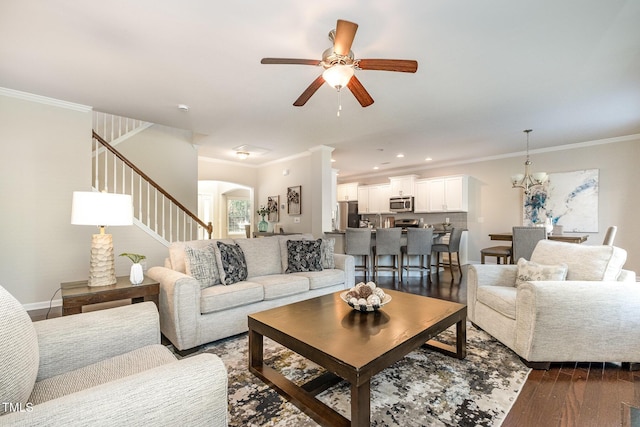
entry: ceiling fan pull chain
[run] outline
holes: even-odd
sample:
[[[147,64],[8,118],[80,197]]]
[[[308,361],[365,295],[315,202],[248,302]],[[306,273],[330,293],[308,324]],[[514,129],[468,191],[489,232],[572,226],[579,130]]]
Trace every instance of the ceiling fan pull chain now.
[[[337,117],[340,117],[340,111],[342,110],[341,101],[341,91],[339,86],[337,90],[338,94],[338,104]]]

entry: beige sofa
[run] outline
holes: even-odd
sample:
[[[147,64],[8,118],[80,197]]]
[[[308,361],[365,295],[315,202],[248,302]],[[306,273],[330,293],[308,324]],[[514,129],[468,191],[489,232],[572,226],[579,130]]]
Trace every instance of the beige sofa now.
[[[179,351],[188,350],[203,344],[248,331],[247,316],[252,313],[349,288],[355,284],[355,271],[353,256],[333,253],[330,239],[323,240],[323,267],[321,271],[308,271],[288,272],[290,253],[287,246],[288,241],[296,242],[301,240],[314,241],[312,234],[296,235],[279,235],[253,239],[202,240],[172,243],[169,249],[169,256],[164,267],[151,267],[146,274],[160,283],[160,320],[162,332]],[[246,262],[246,279],[229,285],[219,284],[207,287],[194,277],[187,274],[189,258],[186,251],[203,250],[212,244],[216,250],[216,258],[219,271],[223,276],[222,256],[217,248],[218,242],[229,245],[238,245]]]
[[[640,284],[636,282],[636,273],[622,269],[626,259],[626,250],[611,246],[591,246],[543,240],[537,244],[531,257],[533,264],[520,261],[520,265],[469,265],[467,302],[469,320],[515,351],[530,367],[547,369],[551,362],[640,362]],[[562,264],[565,268],[566,280],[546,280],[551,276],[560,272]],[[516,286],[516,281],[523,282]]]

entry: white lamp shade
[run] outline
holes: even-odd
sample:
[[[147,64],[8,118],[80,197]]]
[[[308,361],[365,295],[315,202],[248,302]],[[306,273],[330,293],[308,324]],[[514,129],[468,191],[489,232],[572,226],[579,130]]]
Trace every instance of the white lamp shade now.
[[[71,224],[80,225],[108,226],[133,225],[133,207],[131,195],[95,192],[73,192]]]
[[[335,88],[341,88],[346,86],[351,78],[354,74],[354,68],[351,66],[340,64],[335,64],[329,68],[324,71],[322,75],[323,79],[331,86]]]

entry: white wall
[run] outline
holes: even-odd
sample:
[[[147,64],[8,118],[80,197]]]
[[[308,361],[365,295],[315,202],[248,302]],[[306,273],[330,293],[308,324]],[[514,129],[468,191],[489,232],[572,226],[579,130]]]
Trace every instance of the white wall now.
[[[311,177],[311,156],[307,152],[303,155],[259,168],[258,181],[255,193],[255,206],[266,205],[269,196],[280,196],[279,225],[287,232],[300,232],[311,233],[313,214],[312,208]],[[288,215],[287,210],[286,196],[288,187],[301,186],[301,215]],[[283,175],[283,170],[289,170],[288,175]],[[256,221],[260,220],[256,213]],[[294,222],[297,217],[299,222]]]
[[[61,282],[83,280],[88,277],[91,235],[97,231],[93,227],[70,225],[72,191],[89,191],[91,187],[91,137],[92,119],[91,108],[51,99],[0,88],[0,146],[3,152],[0,158],[0,197],[2,201],[0,212],[0,234],[2,241],[0,248],[0,284],[30,309],[46,307]],[[191,194],[192,200],[182,203],[195,206],[196,182],[193,176],[197,168],[197,157],[191,146],[185,143],[184,147],[193,153],[190,158],[160,149],[152,156],[144,149],[139,161],[165,165],[171,181],[166,187],[186,188],[179,183],[185,175],[193,189],[184,192]],[[167,248],[136,227],[111,227],[107,230],[113,235],[115,253],[132,252],[146,254],[148,266],[162,265],[167,254]],[[131,263],[127,258],[116,256],[116,275],[128,275]],[[147,172],[151,178],[164,185],[162,178]],[[54,305],[60,303],[59,293],[54,300]],[[145,173],[145,166],[136,162]],[[125,153],[124,144],[120,149]]]

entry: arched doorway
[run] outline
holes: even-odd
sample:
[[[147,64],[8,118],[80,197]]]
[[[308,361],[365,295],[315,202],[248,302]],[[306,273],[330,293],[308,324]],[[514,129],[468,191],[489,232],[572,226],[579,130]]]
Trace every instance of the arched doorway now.
[[[253,188],[234,183],[219,181],[198,181],[198,216],[206,222],[211,221],[213,225],[212,238],[241,238],[246,236],[245,225],[249,225],[250,229],[253,230]]]

